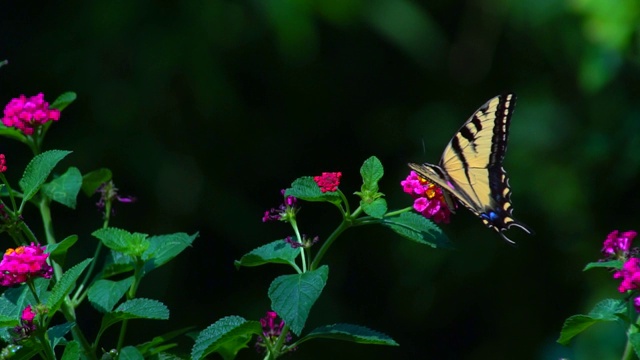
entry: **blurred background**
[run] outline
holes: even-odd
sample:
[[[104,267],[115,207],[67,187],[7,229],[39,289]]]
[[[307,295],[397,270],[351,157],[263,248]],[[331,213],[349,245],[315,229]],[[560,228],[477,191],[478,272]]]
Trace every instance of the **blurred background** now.
[[[327,340],[308,342],[289,358],[448,359],[619,359],[626,339],[624,325],[598,325],[564,348],[556,343],[563,321],[570,315],[588,312],[601,298],[620,298],[618,283],[606,270],[581,271],[586,263],[599,259],[603,240],[611,230],[640,229],[636,208],[639,199],[640,159],[640,3],[636,0],[411,1],[407,0],[121,1],[1,2],[0,7],[0,58],[10,62],[0,69],[0,102],[6,104],[14,97],[44,92],[50,103],[65,90],[78,92],[78,98],[49,131],[45,148],[74,150],[58,169],[76,165],[84,173],[104,166],[112,169],[121,194],[137,196],[136,204],[119,206],[111,225],[153,235],[178,232],[201,233],[195,244],[171,264],[149,274],[138,295],[163,301],[171,310],[170,322],[131,321],[129,336],[140,342],[175,328],[194,325],[201,330],[227,314],[257,320],[270,308],[267,290],[274,277],[291,272],[281,265],[234,269],[233,261],[252,249],[291,234],[288,224],[260,222],[264,211],[281,203],[280,191],[297,177],[341,170],[346,195],[360,189],[359,167],[365,159],[375,154],[386,168],[381,187],[392,210],[412,204],[399,185],[408,173],[407,162],[437,162],[447,142],[466,119],[490,97],[512,90],[518,97],[505,164],[511,179],[515,217],[535,229],[535,237],[513,229],[506,234],[519,244],[512,248],[465,209],[442,227],[457,248],[453,250],[434,249],[410,242],[381,227],[363,227],[346,231],[324,259],[331,272],[323,294],[313,308],[304,331],[338,322],[361,324],[392,336],[400,347],[379,347]],[[68,262],[77,262],[92,253],[96,240],[89,234],[101,225],[101,215],[94,207],[95,199],[82,198],[76,212],[54,204],[53,213],[58,238],[77,233],[81,237]],[[338,224],[339,214],[328,204],[306,203],[298,216],[302,232],[325,239]],[[7,155],[10,179],[17,181],[30,158],[29,149],[7,138],[0,142],[0,152]],[[80,309],[83,328],[92,336],[98,325],[88,304]],[[240,359],[261,359],[252,348],[240,352]],[[34,209],[31,227],[43,233]],[[115,329],[102,346],[115,347]]]

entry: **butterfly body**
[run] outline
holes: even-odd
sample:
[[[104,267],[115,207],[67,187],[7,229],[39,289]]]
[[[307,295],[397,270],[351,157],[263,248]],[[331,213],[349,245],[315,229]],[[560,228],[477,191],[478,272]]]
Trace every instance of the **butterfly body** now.
[[[453,213],[455,204],[452,198],[456,199],[481,219],[486,226],[495,230],[507,241],[514,243],[502,233],[514,225],[531,234],[532,230],[512,217],[513,208],[510,199],[511,191],[507,175],[502,165],[507,145],[509,125],[516,98],[514,94],[504,94],[492,98],[475,112],[463,125],[447,146],[438,165],[409,163],[409,167],[420,176],[440,187],[443,191],[447,205]]]

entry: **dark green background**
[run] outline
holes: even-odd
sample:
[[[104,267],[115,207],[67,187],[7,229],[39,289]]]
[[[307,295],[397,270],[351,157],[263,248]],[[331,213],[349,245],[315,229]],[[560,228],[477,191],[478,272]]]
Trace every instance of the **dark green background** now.
[[[507,234],[519,244],[512,248],[464,209],[444,229],[456,246],[456,250],[436,250],[409,242],[381,227],[350,229],[324,259],[331,269],[328,284],[308,319],[307,330],[337,321],[361,324],[391,335],[401,347],[379,347],[328,341],[308,342],[289,358],[450,359],[607,359],[621,356],[625,327],[618,325],[595,327],[567,348],[555,343],[565,317],[586,312],[603,297],[618,297],[617,282],[604,269],[582,273],[585,263],[599,259],[602,241],[612,229],[636,229],[640,162],[639,3],[635,0],[431,1],[388,0],[128,1],[3,2],[0,6],[0,58],[11,62],[0,70],[0,101],[4,104],[14,97],[44,92],[50,101],[66,90],[76,91],[78,99],[49,131],[46,147],[74,150],[62,166],[77,165],[82,172],[109,166],[122,193],[138,196],[137,204],[120,206],[111,225],[149,234],[201,231],[195,245],[169,266],[150,274],[138,295],[162,300],[172,309],[170,322],[132,322],[130,335],[144,339],[187,324],[203,328],[224,316],[232,314],[258,320],[271,306],[266,294],[271,279],[290,270],[280,265],[235,270],[232,262],[251,249],[290,234],[286,224],[260,222],[263,211],[281,202],[279,191],[297,177],[335,170],[343,173],[342,191],[349,194],[360,189],[359,168],[364,159],[376,154],[386,168],[381,188],[393,210],[411,205],[398,183],[408,174],[407,162],[437,162],[447,141],[470,114],[492,96],[511,90],[519,95],[505,165],[511,178],[516,217],[537,231],[532,238],[516,229]],[[102,223],[92,200],[82,199],[77,212],[54,206],[57,236],[80,234],[80,244],[68,260],[76,262],[91,253],[96,240],[88,235]],[[304,204],[300,217],[301,232],[325,239],[340,219],[330,204]],[[6,139],[0,145],[8,160],[8,176],[16,182],[29,159],[26,147]],[[97,328],[89,306],[81,308],[82,325],[90,334]],[[260,359],[250,348],[240,354],[243,359]],[[40,233],[36,215],[29,224]],[[115,346],[113,333],[103,347]]]

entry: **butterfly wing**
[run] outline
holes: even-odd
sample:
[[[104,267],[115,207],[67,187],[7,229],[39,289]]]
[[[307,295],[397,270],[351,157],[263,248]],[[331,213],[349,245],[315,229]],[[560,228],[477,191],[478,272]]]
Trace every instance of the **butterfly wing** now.
[[[502,233],[514,225],[529,233],[533,233],[528,227],[512,217],[511,191],[507,175],[502,166],[507,144],[509,126],[516,99],[515,94],[504,94],[492,98],[475,112],[463,125],[447,146],[442,156],[439,166],[428,164],[409,164],[410,168],[450,193],[482,220],[486,226],[495,229],[506,241],[513,242]]]

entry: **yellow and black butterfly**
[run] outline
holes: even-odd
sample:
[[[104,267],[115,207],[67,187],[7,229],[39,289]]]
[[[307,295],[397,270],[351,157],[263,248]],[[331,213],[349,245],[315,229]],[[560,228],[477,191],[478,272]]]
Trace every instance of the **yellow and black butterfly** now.
[[[419,176],[438,186],[442,189],[448,207],[453,213],[455,209],[451,195],[481,219],[486,226],[495,230],[508,242],[514,243],[502,233],[514,225],[530,234],[534,233],[527,226],[512,217],[512,204],[510,200],[511,191],[508,178],[502,164],[507,146],[508,131],[516,99],[515,94],[504,94],[492,98],[477,110],[463,125],[447,146],[438,165],[428,164],[408,164]]]

